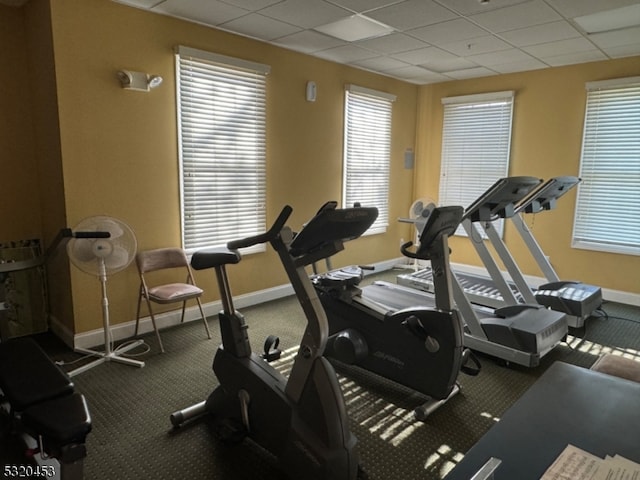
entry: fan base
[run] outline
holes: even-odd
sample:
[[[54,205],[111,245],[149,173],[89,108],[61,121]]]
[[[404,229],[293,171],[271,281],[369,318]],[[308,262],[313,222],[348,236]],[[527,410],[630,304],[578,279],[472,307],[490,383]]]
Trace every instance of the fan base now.
[[[67,374],[71,377],[84,372],[96,366],[109,361],[114,361],[133,366],[136,366],[140,368],[144,367],[145,363],[144,362],[120,356],[114,352],[103,352],[87,349],[82,349],[78,348],[74,351],[87,355],[100,357],[89,363],[71,371]],[[139,340],[118,350],[118,353],[123,353],[135,348],[143,344],[143,340]]]

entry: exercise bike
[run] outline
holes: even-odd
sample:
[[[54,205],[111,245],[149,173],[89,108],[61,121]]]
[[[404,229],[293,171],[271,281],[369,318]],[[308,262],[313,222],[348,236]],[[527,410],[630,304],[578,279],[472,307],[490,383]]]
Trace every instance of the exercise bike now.
[[[379,281],[363,288],[357,287],[363,275],[360,267],[349,267],[314,276],[313,282],[329,319],[330,335],[326,355],[348,365],[355,365],[426,395],[430,399],[413,412],[421,421],[460,391],[457,378],[460,371],[473,375],[478,373],[480,365],[470,351],[463,348],[463,324],[452,301],[448,237],[454,233],[463,215],[462,207],[437,207],[429,217],[421,233],[420,244],[414,251],[412,241],[401,246],[402,253],[410,258],[429,259],[436,273],[436,295],[415,300],[413,291]],[[468,365],[467,360],[472,360],[475,365]]]
[[[293,210],[286,205],[270,229],[264,234],[230,242],[227,248],[196,251],[190,261],[195,270],[214,268],[216,273],[223,309],[219,314],[222,342],[215,355],[213,369],[219,383],[207,400],[172,414],[170,419],[174,427],[203,414],[208,414],[220,431],[235,438],[249,437],[276,457],[280,468],[290,479],[335,480],[354,480],[358,474],[357,440],[349,428],[344,401],[334,369],[323,355],[328,336],[328,325],[325,313],[305,270],[306,266],[335,254],[344,249],[344,242],[358,237],[365,232],[377,217],[377,208],[355,208],[321,211],[295,235],[285,224]],[[237,249],[270,242],[281,260],[308,322],[288,379],[281,374],[262,358],[251,351],[245,320],[240,312],[235,310],[226,270],[226,265],[239,263],[241,257]]]

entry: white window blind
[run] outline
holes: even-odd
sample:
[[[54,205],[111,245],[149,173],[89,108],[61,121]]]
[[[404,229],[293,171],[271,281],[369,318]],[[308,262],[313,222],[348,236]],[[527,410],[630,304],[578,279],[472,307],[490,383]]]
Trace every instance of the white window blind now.
[[[573,247],[640,255],[640,76],[624,79],[588,83],[580,173],[582,179],[578,191],[573,234]]]
[[[270,70],[268,66],[180,46],[176,58],[179,136],[181,168],[182,231],[184,248],[188,251],[210,246],[222,246],[231,240],[262,233],[266,227],[265,211],[266,191],[265,131],[266,115],[266,76]],[[264,245],[252,250],[264,250]]]
[[[396,97],[386,93],[348,84],[345,95],[345,120],[343,206],[350,206],[358,202],[363,206],[377,207],[379,213],[377,219],[366,234],[383,233],[388,225],[389,180],[390,162],[392,105]]]
[[[513,101],[514,91],[443,98],[444,111],[439,200],[440,205],[458,205],[468,207],[497,180],[507,175],[509,164]],[[502,235],[503,220],[493,223],[496,230]],[[467,235],[461,226],[456,230],[456,235]]]

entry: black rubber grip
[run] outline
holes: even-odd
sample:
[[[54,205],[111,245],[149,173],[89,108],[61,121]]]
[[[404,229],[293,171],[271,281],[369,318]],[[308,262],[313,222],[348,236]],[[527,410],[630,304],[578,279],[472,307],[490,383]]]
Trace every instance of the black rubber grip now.
[[[228,242],[227,246],[230,250],[234,250],[268,242],[275,238],[281,231],[293,210],[288,204],[282,210],[274,223],[268,231],[262,234]]]

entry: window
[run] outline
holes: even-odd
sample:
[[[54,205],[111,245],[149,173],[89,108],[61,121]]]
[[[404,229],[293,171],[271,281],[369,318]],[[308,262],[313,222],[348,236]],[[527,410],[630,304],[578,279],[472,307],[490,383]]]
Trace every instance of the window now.
[[[588,83],[580,173],[582,181],[578,188],[578,192],[573,234],[573,246],[577,248],[640,255],[640,77]]]
[[[266,227],[265,211],[266,193],[265,129],[266,77],[269,71],[268,66],[180,46],[178,50],[176,64],[177,72],[179,141],[181,168],[181,194],[183,246],[188,251],[210,246],[222,246],[231,240],[262,233]],[[252,251],[264,250],[263,244]]]
[[[348,84],[345,95],[345,120],[343,206],[351,206],[358,201],[363,206],[377,207],[379,212],[378,217],[366,234],[382,233],[387,230],[389,213],[388,209],[390,158],[392,102],[397,98],[392,95]]]
[[[466,208],[499,179],[505,177],[508,173],[513,103],[513,91],[443,98],[444,112],[440,183],[439,188],[439,205],[459,205]],[[502,235],[503,220],[493,223],[496,230]],[[462,227],[458,227],[456,235],[466,235]]]

